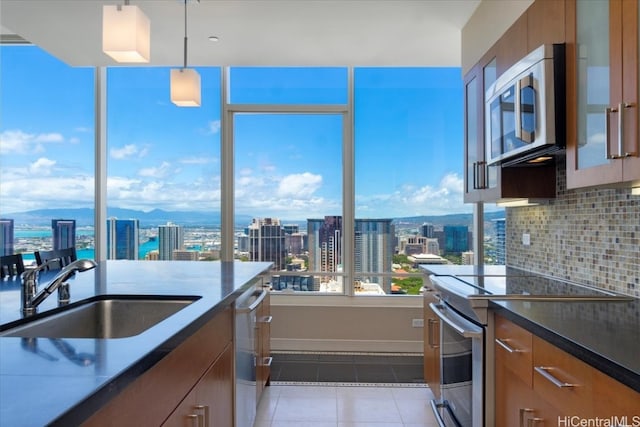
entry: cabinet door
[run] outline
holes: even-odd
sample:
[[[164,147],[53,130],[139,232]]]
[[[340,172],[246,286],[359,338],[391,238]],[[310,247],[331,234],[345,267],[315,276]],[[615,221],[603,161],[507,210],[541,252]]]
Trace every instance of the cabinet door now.
[[[464,202],[473,202],[481,200],[479,190],[483,189],[482,172],[481,168],[484,167],[484,151],[482,143],[482,110],[483,100],[480,89],[481,83],[481,79],[478,74],[479,67],[475,66],[465,77],[465,155],[465,189]]]
[[[186,397],[162,425],[166,427],[233,427],[233,346],[229,343],[223,352],[207,371]]]
[[[574,188],[604,184],[614,184],[636,180],[640,178],[640,154],[638,136],[638,2],[633,0],[596,0],[586,1],[566,0],[567,36],[567,188]]]
[[[423,307],[424,319],[424,377],[425,381],[429,386],[436,399],[440,399],[441,393],[440,385],[441,381],[440,364],[440,345],[439,347],[440,338],[439,319],[433,312],[429,306],[429,303],[435,303],[438,301],[433,291],[425,291],[424,296],[424,309]]]

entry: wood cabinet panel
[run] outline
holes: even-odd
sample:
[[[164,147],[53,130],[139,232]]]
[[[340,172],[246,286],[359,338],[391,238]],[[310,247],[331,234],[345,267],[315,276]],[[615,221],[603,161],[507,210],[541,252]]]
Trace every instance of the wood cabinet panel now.
[[[496,57],[497,63],[497,72],[499,76],[522,58],[527,55],[528,51],[527,37],[528,31],[527,14],[525,13],[518,18],[515,22],[504,34],[497,43],[497,53]]]
[[[146,372],[87,420],[83,425],[100,427],[109,426],[142,425],[160,425],[184,399],[217,357],[232,340],[233,328],[232,308],[227,308],[206,324],[198,331]]]
[[[528,388],[532,387],[532,368],[531,370],[533,355],[532,348],[533,344],[532,339],[532,334],[522,328],[500,316],[495,316],[495,338],[496,342],[495,349],[496,364],[502,368],[510,371],[521,379]]]
[[[591,403],[593,399],[593,382],[592,377],[594,370],[588,365],[554,346],[546,341],[534,336],[533,341],[533,388],[537,395],[552,405],[556,405],[561,402],[562,410],[567,414],[579,414],[585,417],[591,416],[594,412]]]
[[[565,4],[564,0],[537,0],[526,10],[527,20],[527,51],[529,52],[544,44],[565,43]]]
[[[594,400],[593,404],[594,410],[594,415],[601,418],[618,417],[627,417],[627,423],[633,426],[635,421],[636,425],[640,425],[640,394],[634,390],[606,375],[596,370],[593,375],[593,387],[597,392],[594,396]]]
[[[530,384],[525,383],[519,375],[503,366],[497,366],[495,376],[495,418],[497,427],[511,427],[524,425],[524,418],[535,414],[535,409],[533,403],[533,391]],[[498,351],[496,345],[496,363],[498,363],[498,359],[497,355]]]

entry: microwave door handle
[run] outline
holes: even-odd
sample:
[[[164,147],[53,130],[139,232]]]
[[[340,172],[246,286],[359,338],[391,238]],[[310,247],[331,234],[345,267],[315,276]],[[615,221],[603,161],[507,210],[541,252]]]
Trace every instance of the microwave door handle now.
[[[514,106],[515,132],[516,139],[521,140],[522,138],[522,132],[521,109],[521,82],[519,78],[515,83],[515,90],[514,99],[515,97]]]

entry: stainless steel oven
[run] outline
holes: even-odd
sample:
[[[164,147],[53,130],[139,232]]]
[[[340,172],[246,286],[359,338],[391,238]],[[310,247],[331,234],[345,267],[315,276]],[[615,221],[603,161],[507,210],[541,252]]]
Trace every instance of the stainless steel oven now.
[[[479,324],[468,319],[457,312],[445,302],[436,303],[429,303],[430,307],[440,320],[441,380],[441,399],[430,402],[441,426],[470,427],[483,425],[484,391],[483,387],[484,347],[484,328]]]

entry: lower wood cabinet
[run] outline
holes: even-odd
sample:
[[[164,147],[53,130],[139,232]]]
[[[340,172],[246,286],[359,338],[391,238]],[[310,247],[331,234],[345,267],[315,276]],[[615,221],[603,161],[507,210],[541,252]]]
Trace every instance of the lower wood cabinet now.
[[[204,427],[233,426],[233,353],[233,347],[230,343],[224,351],[182,402],[162,425],[169,427],[183,427],[187,426],[198,427]]]
[[[83,425],[100,427],[111,426],[158,426],[162,425],[177,426],[202,426],[207,416],[211,426],[222,427],[233,427],[233,310],[230,306],[218,314],[190,337],[127,387],[86,421]]]
[[[640,394],[571,355],[496,314],[495,319],[495,406],[497,427],[521,427],[571,425],[585,425],[595,419],[606,419],[614,420],[621,425],[640,421],[638,410],[640,406]]]

